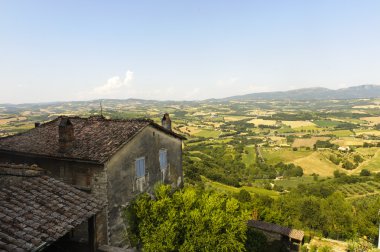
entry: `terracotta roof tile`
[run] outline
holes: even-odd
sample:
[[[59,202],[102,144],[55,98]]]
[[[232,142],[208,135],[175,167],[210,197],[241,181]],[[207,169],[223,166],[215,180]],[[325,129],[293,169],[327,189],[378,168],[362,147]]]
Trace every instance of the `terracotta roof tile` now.
[[[304,232],[303,231],[285,227],[275,224],[262,221],[255,220],[252,220],[248,221],[248,226],[256,228],[261,230],[280,234],[286,236],[295,240],[302,241],[304,236]]]
[[[13,152],[17,152],[61,158],[68,158],[92,161],[102,163],[108,160],[116,151],[133,137],[137,133],[148,125],[152,126],[160,130],[177,138],[184,139],[185,138],[171,131],[166,129],[150,120],[146,119],[114,120],[106,119],[102,117],[92,117],[88,118],[72,117],[68,118],[72,124],[74,129],[74,140],[72,148],[65,152],[60,152],[59,147],[59,137],[58,130],[61,120],[67,119],[67,117],[59,117],[54,120],[39,126],[21,134],[0,138],[0,151]]]
[[[42,177],[26,177],[16,186],[0,187],[0,251],[28,251],[38,247],[45,242],[54,241],[61,237],[72,229],[73,227],[85,221],[103,208],[103,204],[92,196],[55,179],[46,176]],[[51,198],[58,199],[52,202]]]

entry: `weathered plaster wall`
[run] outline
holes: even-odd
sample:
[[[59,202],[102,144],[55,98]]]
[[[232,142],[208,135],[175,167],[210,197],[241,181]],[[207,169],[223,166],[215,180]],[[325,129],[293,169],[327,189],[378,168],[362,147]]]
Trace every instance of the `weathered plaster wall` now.
[[[171,184],[175,186],[181,185],[183,180],[182,165],[182,141],[164,133],[152,127],[148,126],[139,133],[128,143],[113,156],[106,165],[109,184],[108,189],[109,214],[108,214],[110,237],[110,245],[119,246],[125,243],[125,233],[126,224],[122,217],[123,207],[137,195],[141,193],[137,185],[135,166],[135,158],[145,157],[145,165],[146,169],[145,178],[145,182],[143,186],[143,191],[152,191],[155,184],[162,182],[163,175],[165,178],[165,183]],[[168,167],[165,174],[162,174],[159,161],[159,149],[167,149],[167,157]]]

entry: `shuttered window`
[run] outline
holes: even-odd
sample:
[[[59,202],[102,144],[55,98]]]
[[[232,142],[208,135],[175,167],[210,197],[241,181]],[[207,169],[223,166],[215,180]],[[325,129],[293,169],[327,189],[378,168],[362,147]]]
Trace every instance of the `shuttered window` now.
[[[143,158],[139,158],[135,160],[135,163],[136,175],[138,178],[141,177],[145,176],[145,157],[141,157]]]
[[[167,150],[165,149],[161,149],[159,152],[159,153],[160,169],[163,170],[165,170],[167,167]]]

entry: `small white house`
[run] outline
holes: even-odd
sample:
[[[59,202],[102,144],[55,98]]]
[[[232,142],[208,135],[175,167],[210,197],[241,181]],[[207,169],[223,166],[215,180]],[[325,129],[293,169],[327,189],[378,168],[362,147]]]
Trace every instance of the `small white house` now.
[[[338,149],[339,151],[346,152],[350,151],[350,147],[348,146],[340,146]]]

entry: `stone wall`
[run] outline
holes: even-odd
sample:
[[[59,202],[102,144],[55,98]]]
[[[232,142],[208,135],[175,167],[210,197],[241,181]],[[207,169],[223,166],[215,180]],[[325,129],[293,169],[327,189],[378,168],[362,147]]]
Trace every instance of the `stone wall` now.
[[[113,156],[106,165],[108,174],[108,208],[108,214],[110,237],[110,244],[114,246],[121,246],[125,244],[125,235],[126,223],[122,216],[124,207],[137,195],[143,191],[151,192],[157,183],[162,183],[165,177],[165,182],[174,186],[182,185],[183,178],[182,167],[182,141],[149,126],[139,133],[128,143]],[[141,157],[145,157],[145,176],[137,180],[135,166],[135,160]],[[168,166],[164,175],[160,169],[159,156],[159,149],[167,149],[167,160]]]

